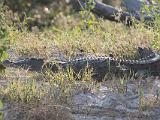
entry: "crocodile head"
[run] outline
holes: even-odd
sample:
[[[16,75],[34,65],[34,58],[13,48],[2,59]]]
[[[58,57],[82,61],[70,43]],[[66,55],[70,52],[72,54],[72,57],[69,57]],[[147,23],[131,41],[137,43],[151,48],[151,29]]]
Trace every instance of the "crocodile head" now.
[[[138,48],[138,52],[140,56],[140,58],[144,58],[142,59],[147,58],[148,58],[151,57],[149,58],[154,57],[154,53],[155,53],[151,48],[147,48],[143,47],[145,48],[139,47]]]

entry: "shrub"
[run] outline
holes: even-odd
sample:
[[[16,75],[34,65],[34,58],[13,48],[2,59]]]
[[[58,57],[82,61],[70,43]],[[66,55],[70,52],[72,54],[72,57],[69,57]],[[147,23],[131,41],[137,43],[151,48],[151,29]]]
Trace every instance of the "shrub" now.
[[[0,27],[0,63],[2,63],[8,56],[6,51],[8,47],[9,43],[8,36],[7,38],[8,35],[6,22],[5,17],[4,11],[5,11],[3,7],[2,6],[1,4],[0,6],[0,24],[1,22]],[[3,67],[0,67],[1,70]]]

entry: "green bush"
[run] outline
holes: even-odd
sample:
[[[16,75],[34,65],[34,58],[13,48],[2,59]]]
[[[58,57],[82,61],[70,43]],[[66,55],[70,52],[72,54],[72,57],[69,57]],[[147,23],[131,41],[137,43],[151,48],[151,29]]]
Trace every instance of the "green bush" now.
[[[5,5],[14,13],[14,17],[12,18],[14,21],[14,23],[19,24],[19,22],[23,22],[24,21],[26,17],[30,19],[27,21],[27,25],[26,26],[30,29],[28,30],[32,30],[33,27],[38,27],[40,29],[44,29],[42,28],[48,27],[54,24],[54,20],[58,14],[62,12],[63,13],[68,14],[70,11],[70,7],[67,3],[66,0],[4,0],[6,1]]]
[[[7,26],[6,23],[5,15],[4,11],[5,11],[3,7],[2,6],[1,4],[0,7],[0,24],[1,22],[0,27],[0,63],[2,63],[8,56],[6,51],[7,51],[9,43],[8,36]]]

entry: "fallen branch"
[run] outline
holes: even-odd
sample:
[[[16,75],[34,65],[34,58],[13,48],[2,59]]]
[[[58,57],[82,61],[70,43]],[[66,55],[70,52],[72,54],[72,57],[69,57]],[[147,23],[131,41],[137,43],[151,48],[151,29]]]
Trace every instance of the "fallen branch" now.
[[[96,0],[94,0],[95,2],[95,6],[92,10],[92,12],[98,15],[99,16],[105,18],[103,19],[108,19],[112,21],[119,21],[127,23],[125,24],[130,24],[132,21],[131,17],[132,19],[132,17],[136,19],[137,20],[142,21],[140,20],[149,21],[153,20],[153,17],[148,16],[144,16],[142,17],[139,15],[132,15],[127,12],[123,12],[123,11],[121,12],[119,11],[115,8],[109,5],[107,5],[103,3]],[[85,3],[84,0],[79,0],[80,5],[78,6],[80,7],[84,7],[85,9],[86,5]],[[117,17],[118,14],[118,19]]]

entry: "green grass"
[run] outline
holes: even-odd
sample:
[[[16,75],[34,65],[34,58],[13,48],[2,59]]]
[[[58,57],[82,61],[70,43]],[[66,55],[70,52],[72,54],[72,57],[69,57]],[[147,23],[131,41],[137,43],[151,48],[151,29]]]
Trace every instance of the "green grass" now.
[[[0,120],[3,120],[3,114],[4,113],[0,112]],[[0,101],[0,109],[3,109],[3,104],[1,100]]]

